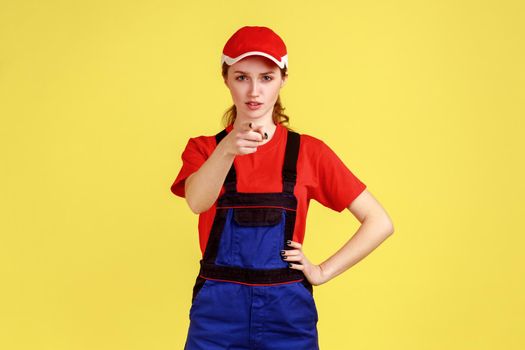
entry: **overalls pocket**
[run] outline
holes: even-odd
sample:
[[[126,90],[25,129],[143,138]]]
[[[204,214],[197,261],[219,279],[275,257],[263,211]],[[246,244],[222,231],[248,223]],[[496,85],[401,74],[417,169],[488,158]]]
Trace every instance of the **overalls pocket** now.
[[[243,226],[255,227],[260,226],[274,226],[278,224],[282,219],[283,209],[279,208],[234,208],[233,211],[234,220],[238,225]]]
[[[284,249],[284,232],[286,216],[286,212],[283,208],[253,207],[245,207],[241,208],[231,208],[227,214],[226,223],[222,234],[216,263],[218,264],[248,268],[261,269],[273,269],[286,267],[288,264],[281,259],[280,250]]]

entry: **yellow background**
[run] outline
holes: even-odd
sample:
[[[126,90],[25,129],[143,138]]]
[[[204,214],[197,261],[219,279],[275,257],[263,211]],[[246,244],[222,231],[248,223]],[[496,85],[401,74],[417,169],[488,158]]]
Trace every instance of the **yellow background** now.
[[[272,28],[287,42],[291,76],[281,95],[293,128],[326,141],[381,202],[393,219],[396,233],[357,265],[314,291],[319,314],[320,349],[525,349],[524,224],[524,29],[525,7],[522,1],[263,1],[0,1],[1,218],[0,223],[0,349],[104,350],[182,349],[186,334],[191,295],[198,268],[197,216],[168,190],[181,165],[180,155],[189,137],[218,133],[221,115],[233,102],[220,77],[220,53],[227,38],[242,25],[264,25]],[[348,211],[338,214],[312,201],[303,250],[312,262],[320,263],[334,253],[357,230],[358,222]]]

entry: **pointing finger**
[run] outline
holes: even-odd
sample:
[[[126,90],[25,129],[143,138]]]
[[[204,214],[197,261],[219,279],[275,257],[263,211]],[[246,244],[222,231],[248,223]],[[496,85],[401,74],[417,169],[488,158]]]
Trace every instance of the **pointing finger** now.
[[[245,131],[250,131],[252,128],[252,123],[248,121],[243,123],[243,127],[242,130]]]
[[[263,139],[268,139],[268,135],[267,133],[263,131],[263,126],[254,126],[252,123],[252,129],[257,132],[261,135]]]

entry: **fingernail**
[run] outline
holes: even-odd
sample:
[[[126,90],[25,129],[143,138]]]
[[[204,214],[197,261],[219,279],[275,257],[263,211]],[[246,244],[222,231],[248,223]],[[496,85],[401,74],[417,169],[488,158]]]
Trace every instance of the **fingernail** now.
[[[291,240],[287,240],[286,242],[289,246],[291,244]]]
[[[287,264],[289,265],[287,266],[292,267],[292,264],[290,263]]]
[[[281,255],[284,255],[285,254],[285,250],[281,250]]]
[[[265,134],[265,139],[268,139],[268,135],[265,131],[264,136]]]

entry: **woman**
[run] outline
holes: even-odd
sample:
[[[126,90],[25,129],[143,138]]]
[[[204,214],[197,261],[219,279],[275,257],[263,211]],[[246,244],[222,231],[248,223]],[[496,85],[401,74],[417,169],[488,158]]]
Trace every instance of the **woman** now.
[[[393,225],[387,214],[359,180],[324,142],[312,136],[296,133],[286,126],[288,120],[278,94],[287,80],[288,58],[285,43],[268,27],[244,26],[234,33],[223,48],[222,61],[224,82],[230,91],[234,104],[226,115],[226,128],[213,136],[201,136],[190,139],[182,155],[183,165],[171,188],[173,193],[185,198],[192,211],[199,215],[199,236],[202,255],[200,270],[194,286],[188,334],[184,349],[300,349],[305,350],[318,349],[317,313],[312,286],[325,283],[343,272],[366,256],[393,232]],[[311,263],[302,250],[309,199],[315,199],[327,207],[340,212],[346,208],[362,223],[354,236],[330,258],[318,265]]]

